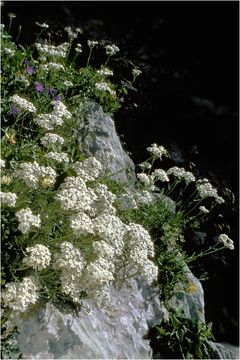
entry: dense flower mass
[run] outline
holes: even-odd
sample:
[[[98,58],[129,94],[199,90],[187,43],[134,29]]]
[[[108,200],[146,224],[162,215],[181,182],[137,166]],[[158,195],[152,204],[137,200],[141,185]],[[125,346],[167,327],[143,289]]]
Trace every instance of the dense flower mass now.
[[[48,248],[48,247],[45,246],[40,244],[36,244],[35,246],[29,247],[26,248],[26,252],[30,254],[29,255],[23,259],[23,263],[29,267],[31,267],[34,269],[40,270],[44,269],[50,265],[51,257],[51,253]]]
[[[42,145],[46,146],[46,147],[50,146],[54,144],[58,144],[60,145],[64,144],[64,139],[60,136],[56,134],[50,133],[46,133],[40,140]]]
[[[7,284],[5,289],[2,293],[3,302],[5,307],[9,307],[9,308],[18,312],[23,312],[27,310],[29,306],[36,303],[39,298],[38,292],[39,286],[37,279],[33,275],[28,277],[24,277],[21,283],[16,282],[12,282]]]
[[[10,207],[15,207],[17,199],[17,194],[9,192],[4,192],[0,191],[0,195],[1,203],[4,205],[6,205]]]
[[[32,227],[37,227],[38,229],[41,225],[41,222],[40,215],[33,215],[33,214],[30,208],[25,208],[27,209],[21,209],[20,211],[16,212],[16,216],[19,222],[19,224],[18,229],[24,234],[25,234],[30,231]]]
[[[15,173],[15,175],[21,179],[31,188],[37,188],[42,181],[47,179],[48,181],[49,186],[53,185],[55,183],[56,179],[56,173],[51,167],[47,167],[41,166],[35,161],[33,163],[29,162],[30,163],[24,163],[20,164],[20,169],[18,169]]]
[[[50,152],[45,155],[45,158],[49,159],[54,160],[59,163],[64,162],[69,162],[68,155],[66,153],[60,152]]]
[[[61,58],[65,58],[66,57],[69,46],[69,43],[64,43],[60,45],[56,46],[43,44],[37,43],[35,43],[35,45],[40,55],[48,56],[52,56]]]
[[[14,95],[10,97],[10,100],[21,109],[24,110],[35,113],[36,112],[36,108],[35,107],[32,103],[21,97],[17,95]]]

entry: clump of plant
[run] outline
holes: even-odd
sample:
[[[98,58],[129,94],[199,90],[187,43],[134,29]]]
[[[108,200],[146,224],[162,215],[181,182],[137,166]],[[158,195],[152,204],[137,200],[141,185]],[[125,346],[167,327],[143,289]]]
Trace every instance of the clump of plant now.
[[[136,182],[127,186],[114,182],[103,164],[93,156],[87,157],[80,152],[79,139],[76,130],[84,116],[84,103],[90,99],[97,101],[106,112],[112,113],[120,107],[122,93],[126,94],[126,89],[109,80],[115,74],[107,65],[119,50],[115,44],[105,44],[106,59],[104,65],[97,69],[91,66],[91,60],[100,43],[90,39],[86,45],[88,53],[85,67],[81,62],[81,54],[85,47],[79,41],[79,30],[67,28],[68,42],[53,45],[40,37],[47,28],[47,24],[39,24],[41,31],[33,48],[16,45],[2,25],[2,96],[1,101],[3,125],[1,155],[2,251],[2,301],[4,310],[2,321],[4,331],[3,338],[15,329],[14,320],[32,310],[42,298],[57,303],[67,302],[80,309],[85,299],[90,297],[101,306],[110,306],[110,286],[122,287],[133,278],[142,277],[149,284],[158,284],[160,296],[166,306],[170,298],[175,294],[177,283],[185,279],[185,262],[187,258],[182,250],[185,229],[190,226],[199,226],[214,206],[224,201],[207,179],[195,179],[194,175],[182,168],[172,167],[166,171],[154,165],[170,154],[165,148],[153,143],[147,150],[150,154],[149,159],[139,165],[141,172],[136,173]],[[226,247],[233,249],[233,241],[224,234],[220,234],[219,239],[223,246],[216,245],[198,256]],[[214,198],[211,207],[207,209],[204,202],[206,198]],[[190,189],[194,189],[184,203],[182,195]],[[139,69],[133,68],[133,82],[140,73]],[[178,195],[178,186],[185,184]],[[199,254],[194,254],[191,259],[196,258]]]
[[[16,46],[2,26],[3,66],[3,90],[2,99],[3,119],[6,125],[3,131],[1,150],[1,162],[2,244],[2,302],[4,310],[2,322],[5,335],[15,328],[15,319],[34,309],[39,300],[44,299],[54,302],[69,302],[79,309],[86,297],[96,301],[100,306],[109,306],[109,286],[121,287],[132,278],[142,276],[150,284],[157,279],[158,268],[154,262],[154,246],[147,230],[139,224],[132,222],[128,224],[118,217],[116,205],[117,196],[104,184],[105,168],[94,156],[86,158],[80,151],[76,129],[79,124],[79,108],[84,108],[84,102],[89,99],[97,100],[106,110],[113,109],[118,101],[116,86],[107,79],[114,73],[105,66],[94,70],[90,65],[93,49],[99,44],[95,41],[88,41],[89,53],[86,67],[78,68],[68,57],[77,34],[67,29],[69,41],[56,46],[39,39],[35,44],[35,50]],[[119,49],[114,44],[105,46],[107,58],[106,63]],[[77,54],[81,54],[81,46],[77,43],[75,50]]]
[[[173,310],[169,315],[169,319],[163,321],[161,326],[156,326],[151,337],[155,340],[151,342],[155,354],[154,358],[157,358],[160,354],[166,359],[208,359],[212,358],[213,353],[209,341],[214,339],[211,328],[211,322],[207,325],[199,321],[194,320],[190,318],[187,318],[180,312]]]

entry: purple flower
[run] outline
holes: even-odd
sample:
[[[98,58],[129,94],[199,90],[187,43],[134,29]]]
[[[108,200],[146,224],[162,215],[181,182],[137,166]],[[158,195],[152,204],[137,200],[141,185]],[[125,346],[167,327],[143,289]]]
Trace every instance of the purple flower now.
[[[28,66],[26,70],[29,75],[32,75],[36,73],[36,71],[34,67],[32,66]]]
[[[22,65],[26,65],[30,62],[26,59],[22,61]]]
[[[54,95],[57,93],[57,90],[53,88],[49,88],[48,91],[49,94]]]
[[[62,98],[61,95],[56,95],[55,97],[54,95],[54,100],[57,101],[61,101]]]
[[[20,111],[19,107],[18,109],[15,105],[13,106],[12,106],[11,110],[11,114],[14,116],[16,116]]]
[[[37,82],[35,84],[35,90],[38,92],[43,92],[44,91],[44,87],[41,83]]]

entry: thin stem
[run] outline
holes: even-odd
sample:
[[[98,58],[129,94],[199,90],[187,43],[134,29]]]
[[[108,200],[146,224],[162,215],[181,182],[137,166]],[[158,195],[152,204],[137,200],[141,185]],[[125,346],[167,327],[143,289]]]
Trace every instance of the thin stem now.
[[[87,67],[89,66],[89,62],[91,57],[92,51],[92,49],[94,48],[90,47],[89,55],[88,56],[86,68]]]

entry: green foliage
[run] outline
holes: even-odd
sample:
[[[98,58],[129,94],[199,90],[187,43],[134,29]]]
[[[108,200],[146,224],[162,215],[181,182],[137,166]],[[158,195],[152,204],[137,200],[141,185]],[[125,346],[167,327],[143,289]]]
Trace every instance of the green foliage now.
[[[169,314],[169,320],[164,320],[161,326],[155,326],[156,340],[155,346],[161,349],[161,354],[166,358],[171,358],[171,356],[180,359],[211,359],[211,347],[209,344],[209,340],[214,340],[211,328],[212,324],[210,323],[207,325],[199,321],[195,321],[189,318],[184,317],[180,312],[174,312],[174,311]]]

